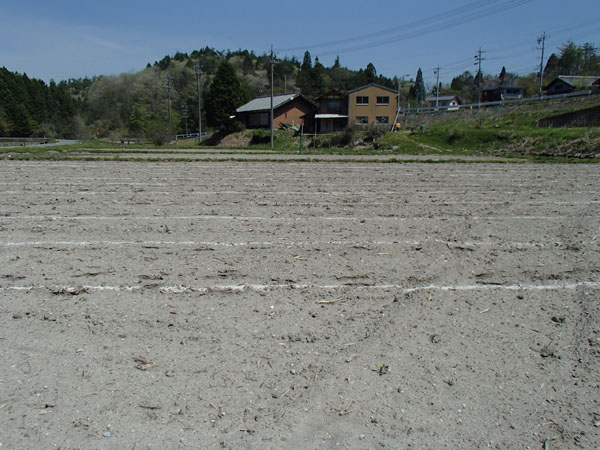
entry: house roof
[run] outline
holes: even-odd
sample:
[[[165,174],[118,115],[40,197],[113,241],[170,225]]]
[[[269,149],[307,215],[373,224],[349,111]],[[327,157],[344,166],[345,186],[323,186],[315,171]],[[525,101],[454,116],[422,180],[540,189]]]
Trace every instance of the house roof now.
[[[261,96],[263,97],[258,97],[243,105],[236,109],[236,113],[266,111],[271,109],[271,96]],[[276,109],[285,104],[299,97],[312,104],[308,99],[297,93],[291,94],[279,94],[273,96],[273,108]]]
[[[588,87],[593,85],[596,81],[600,79],[600,76],[564,76],[560,75],[559,77],[552,82],[559,80],[564,82],[568,84],[573,87]]]
[[[513,84],[502,84],[498,85],[490,86],[489,87],[482,89],[485,91],[490,90],[503,89],[501,88],[508,89],[524,89],[524,86]]]
[[[393,89],[374,83],[372,83],[356,88],[347,92],[350,94],[370,87],[375,87],[389,91],[395,93],[397,93],[397,91]]]
[[[437,97],[438,101],[449,101],[455,99],[460,101],[460,99],[455,95],[440,95]],[[436,99],[436,97],[434,96],[429,96],[424,100],[428,102],[437,100]]]

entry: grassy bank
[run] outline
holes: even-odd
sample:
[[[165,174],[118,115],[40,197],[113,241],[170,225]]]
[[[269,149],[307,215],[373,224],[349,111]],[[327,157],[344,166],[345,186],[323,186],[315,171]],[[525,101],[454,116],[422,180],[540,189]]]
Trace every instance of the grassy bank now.
[[[233,160],[251,154],[255,160],[268,160],[278,154],[326,155],[330,154],[351,156],[362,155],[388,155],[389,161],[394,161],[394,155],[402,156],[397,160],[408,161],[412,155],[421,159],[427,155],[449,158],[484,157],[500,157],[510,160],[545,162],[600,162],[600,128],[538,128],[537,124],[540,119],[553,115],[600,104],[600,96],[594,96],[584,100],[490,108],[478,110],[422,114],[402,117],[403,128],[393,133],[372,129],[360,131],[352,129],[325,135],[301,134],[290,130],[274,130],[274,149],[270,148],[270,130],[246,130],[204,141],[202,147],[194,139],[177,141],[161,146],[136,141],[128,143],[100,140],[83,141],[75,145],[51,147],[23,147],[8,149],[0,148],[0,158],[27,159],[79,159],[171,161],[209,160],[216,155],[228,155]]]

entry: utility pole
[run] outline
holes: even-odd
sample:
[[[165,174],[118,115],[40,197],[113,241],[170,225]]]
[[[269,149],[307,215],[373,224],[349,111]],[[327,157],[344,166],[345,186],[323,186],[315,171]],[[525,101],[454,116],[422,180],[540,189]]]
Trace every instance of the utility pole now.
[[[397,128],[396,123],[397,125],[398,121],[400,113],[401,103],[400,99],[401,91],[401,82],[403,86],[404,84],[404,77],[409,76],[409,74],[405,74],[407,75],[402,75],[397,81],[398,85],[397,102],[397,111],[396,115],[391,131],[395,131]]]
[[[172,125],[171,104],[171,90],[173,86],[173,77],[170,73],[167,76],[168,99],[168,117],[169,123],[168,142],[171,142],[172,134]]]
[[[541,43],[541,56],[540,60],[539,79],[539,95],[540,99],[542,97],[543,81],[543,69],[545,45],[545,41],[547,37],[546,33],[544,32],[542,36],[537,38],[537,42],[539,46]]]
[[[273,49],[273,45],[271,45],[270,62],[271,73],[270,76],[271,91],[270,100],[270,148],[273,149],[274,147],[274,123],[273,125],[274,117],[273,103],[274,89],[274,74],[273,76],[275,62],[274,58]]]
[[[185,125],[185,131],[186,137],[188,134],[188,125],[187,121],[188,117],[188,111],[189,113],[187,102],[183,102],[181,106],[182,111],[182,115],[184,119]]]
[[[198,104],[198,143],[200,143],[202,138],[201,123],[201,102],[200,79],[201,74],[200,69],[200,64],[196,62],[195,67],[197,82]]]
[[[439,98],[439,81],[440,69],[439,65],[434,69],[434,73],[436,76],[436,100],[435,107],[436,111],[438,110]]]
[[[481,62],[486,59],[482,57],[482,53],[487,53],[484,51],[482,51],[481,46],[475,56],[475,61],[474,65],[478,65],[478,105],[479,109],[481,106],[481,92],[482,88],[483,76],[481,69]]]

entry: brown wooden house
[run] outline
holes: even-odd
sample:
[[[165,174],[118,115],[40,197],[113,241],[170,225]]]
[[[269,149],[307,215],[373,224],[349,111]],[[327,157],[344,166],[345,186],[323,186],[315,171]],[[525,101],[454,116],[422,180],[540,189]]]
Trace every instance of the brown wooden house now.
[[[300,94],[294,93],[292,94],[279,94],[273,96],[273,124],[274,128],[280,128],[284,124],[295,125],[300,126],[304,124],[304,117],[312,115],[317,108],[315,104]],[[258,97],[236,109],[236,117],[248,128],[270,128],[270,120],[271,96]]]
[[[315,116],[315,121],[318,133],[324,133],[336,131],[341,131],[348,127],[348,96],[334,88],[318,99],[319,107],[318,113]]]

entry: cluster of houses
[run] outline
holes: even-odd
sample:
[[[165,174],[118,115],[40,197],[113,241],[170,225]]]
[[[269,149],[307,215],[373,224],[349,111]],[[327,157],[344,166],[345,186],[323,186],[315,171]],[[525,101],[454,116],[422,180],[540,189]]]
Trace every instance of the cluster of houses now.
[[[393,89],[376,84],[369,84],[344,93],[334,89],[321,96],[315,103],[298,93],[273,95],[273,128],[282,128],[288,126],[304,127],[305,132],[325,133],[343,130],[349,126],[364,128],[372,126],[390,129],[397,123],[399,108],[398,93]],[[248,128],[270,128],[271,96],[257,97],[236,110],[236,117]],[[563,94],[582,89],[600,89],[600,77],[568,76],[558,76],[545,89],[547,95]],[[503,84],[487,88],[482,91],[482,102],[502,101],[523,98],[525,88],[518,85]],[[454,95],[428,96],[425,101],[427,107],[445,109],[455,109],[465,102],[459,97]]]
[[[345,130],[350,124],[365,128],[371,125],[389,128],[394,123],[398,109],[397,100],[397,91],[377,84],[369,84],[344,93],[334,89],[319,98],[318,105],[298,93],[288,94],[281,94],[273,96],[273,128],[279,128],[289,125],[304,125],[304,131],[322,133]],[[236,110],[236,117],[248,128],[268,128],[270,124],[271,97],[257,97]]]

